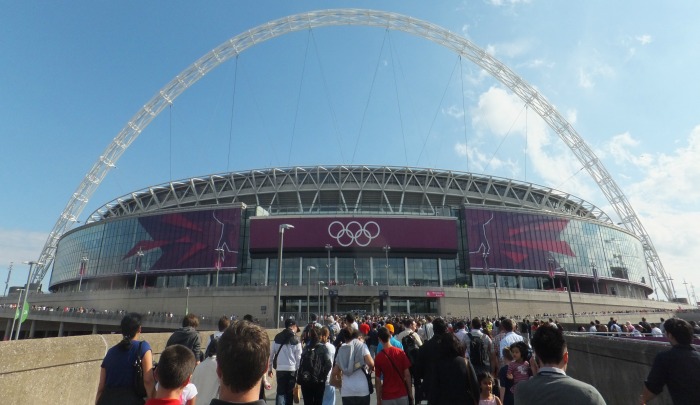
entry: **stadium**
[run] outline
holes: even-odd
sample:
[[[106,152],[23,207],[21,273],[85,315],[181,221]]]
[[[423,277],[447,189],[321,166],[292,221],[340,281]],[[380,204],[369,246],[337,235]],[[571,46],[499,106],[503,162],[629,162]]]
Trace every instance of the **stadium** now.
[[[275,295],[279,258],[282,254],[282,313],[305,313],[308,287],[313,286],[310,307],[323,310],[318,294],[322,289],[332,312],[413,313],[439,313],[447,290],[460,297],[469,289],[544,292],[571,291],[595,301],[597,295],[644,299],[651,293],[641,240],[613,223],[598,207],[567,193],[509,179],[479,176],[475,174],[402,167],[312,167],[276,168],[206,176],[158,185],[116,199],[93,213],[87,223],[68,232],[60,239],[49,287],[53,293],[126,289],[136,290],[196,288],[243,289],[255,287],[271,298]],[[281,228],[291,224],[281,238]]]
[[[171,80],[129,120],[90,169],[62,212],[37,261],[31,262],[28,283],[36,291],[50,270],[49,294],[33,294],[31,304],[43,308],[90,308],[94,310],[132,310],[152,314],[194,312],[211,317],[249,313],[268,326],[275,324],[278,301],[281,315],[304,319],[307,312],[331,312],[436,314],[448,316],[532,316],[554,314],[564,317],[579,313],[675,309],[679,302],[649,236],[626,198],[594,152],[546,98],[496,58],[463,37],[428,22],[393,13],[370,10],[342,9],[297,14],[263,24],[222,43]],[[362,25],[407,32],[443,46],[477,65],[512,91],[553,130],[599,187],[615,215],[564,191],[507,178],[448,170],[409,167],[351,165],[268,168],[208,175],[155,185],[121,196],[95,210],[82,221],[81,213],[92,195],[125,151],[157,115],[207,73],[251,46],[291,32],[339,25]],[[658,301],[659,290],[669,301]]]

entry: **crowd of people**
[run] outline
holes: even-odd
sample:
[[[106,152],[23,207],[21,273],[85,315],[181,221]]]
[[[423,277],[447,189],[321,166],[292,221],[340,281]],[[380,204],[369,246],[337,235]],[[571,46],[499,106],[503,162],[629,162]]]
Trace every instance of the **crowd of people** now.
[[[121,321],[123,340],[108,351],[102,363],[95,405],[124,404],[128,405],[265,404],[266,391],[273,389],[269,379],[276,379],[276,405],[288,405],[301,402],[312,405],[335,404],[338,395],[344,405],[368,405],[375,390],[377,405],[450,404],[500,405],[544,403],[606,404],[597,388],[566,375],[569,356],[563,327],[552,319],[521,322],[508,318],[492,319],[422,318],[348,315],[319,317],[313,314],[306,325],[299,325],[291,318],[285,320],[284,327],[271,342],[266,331],[247,314],[241,321],[224,316],[219,319],[218,330],[202,343],[198,330],[199,318],[191,313],[183,318],[181,327],[173,332],[156,364],[150,345],[141,338],[141,315],[127,312]],[[667,387],[675,403],[688,403],[687,399],[700,397],[700,354],[692,346],[693,326],[679,318],[663,320],[660,330],[672,345],[672,350],[658,354],[637,402],[643,404],[657,396]],[[602,325],[593,321],[591,328]]]

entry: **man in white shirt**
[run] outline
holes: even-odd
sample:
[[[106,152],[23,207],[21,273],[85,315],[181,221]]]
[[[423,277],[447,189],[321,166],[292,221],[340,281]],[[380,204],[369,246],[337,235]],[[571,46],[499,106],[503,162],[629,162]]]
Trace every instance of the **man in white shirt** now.
[[[424,321],[422,326],[417,331],[417,332],[420,337],[422,341],[426,341],[430,340],[433,336],[434,334],[433,330],[432,317],[428,316]]]
[[[514,343],[520,341],[524,341],[523,337],[514,332],[514,325],[512,319],[504,319],[501,323],[502,327],[504,328],[505,334],[500,342],[499,351],[499,356],[502,361],[503,357],[503,348],[508,347]]]
[[[463,341],[465,335],[466,337],[467,333],[467,332],[465,324],[463,321],[458,321],[455,325],[454,330],[454,332],[455,336],[460,340],[458,341]]]
[[[663,333],[659,327],[655,324],[652,323],[651,326],[652,327],[651,332],[652,337],[663,337]]]
[[[416,347],[422,346],[423,342],[421,338],[416,331],[417,328],[415,320],[409,318],[403,321],[404,329],[403,331],[396,335],[396,339],[402,342],[404,337],[411,334],[414,339],[416,343]]]
[[[493,375],[498,375],[498,360],[493,349],[493,343],[490,337],[482,332],[481,327],[481,321],[475,317],[471,322],[471,330],[464,337],[462,341],[466,349],[466,357],[471,361],[476,373],[482,372],[489,372]],[[471,337],[482,339],[483,345],[483,352],[480,357],[482,358],[480,362],[476,359],[471,359],[470,354]]]
[[[296,323],[292,318],[285,320],[285,329],[275,336],[269,359],[269,377],[273,377],[273,368],[277,373],[277,390],[276,405],[293,405],[293,389],[296,382],[295,379],[296,372],[299,366],[302,352],[302,346],[296,334],[297,328]]]

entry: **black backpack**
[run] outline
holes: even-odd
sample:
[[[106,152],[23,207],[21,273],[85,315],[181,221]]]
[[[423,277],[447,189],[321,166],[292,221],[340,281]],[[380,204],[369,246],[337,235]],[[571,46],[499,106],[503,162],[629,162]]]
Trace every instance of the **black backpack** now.
[[[308,384],[325,383],[332,366],[327,354],[328,354],[326,347],[323,344],[319,343],[312,347],[309,346],[305,347],[301,355],[300,364],[297,374],[297,383],[301,385]]]
[[[418,358],[419,348],[416,341],[414,336],[411,336],[415,333],[412,331],[402,338],[401,343],[403,345],[403,349],[405,353],[411,362],[411,366],[415,364]]]
[[[470,338],[469,345],[469,353],[470,361],[473,366],[489,366],[490,364],[488,353],[486,353],[486,348],[483,340],[481,336],[475,336],[470,332],[466,334]]]

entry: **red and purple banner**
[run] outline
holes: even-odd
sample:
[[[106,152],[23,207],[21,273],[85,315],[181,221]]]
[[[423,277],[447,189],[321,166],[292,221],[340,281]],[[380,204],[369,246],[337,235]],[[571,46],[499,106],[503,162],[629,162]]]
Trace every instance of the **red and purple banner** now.
[[[361,217],[257,217],[250,220],[250,252],[278,251],[279,245],[279,229],[282,224],[290,224],[295,228],[286,230],[284,236],[284,251],[295,251],[324,250],[327,244],[333,246],[333,251],[356,251],[365,249],[379,251],[388,245],[392,251],[403,251],[441,253],[457,253],[457,218]]]
[[[558,217],[525,213],[472,209],[464,209],[463,213],[468,243],[468,252],[471,269],[482,269],[487,272],[489,268],[500,269],[535,269],[548,270],[551,278],[559,265],[552,257],[552,254],[576,257],[575,253],[564,236],[564,231],[569,223],[569,219]]]
[[[137,241],[124,256],[122,260],[131,259],[140,252],[149,256],[156,255],[157,259],[153,265],[146,269],[141,269],[141,261],[139,257],[137,270],[219,269],[230,270],[238,267],[238,251],[240,239],[241,208],[193,211],[143,217],[138,219],[140,225],[146,232],[150,239]]]

